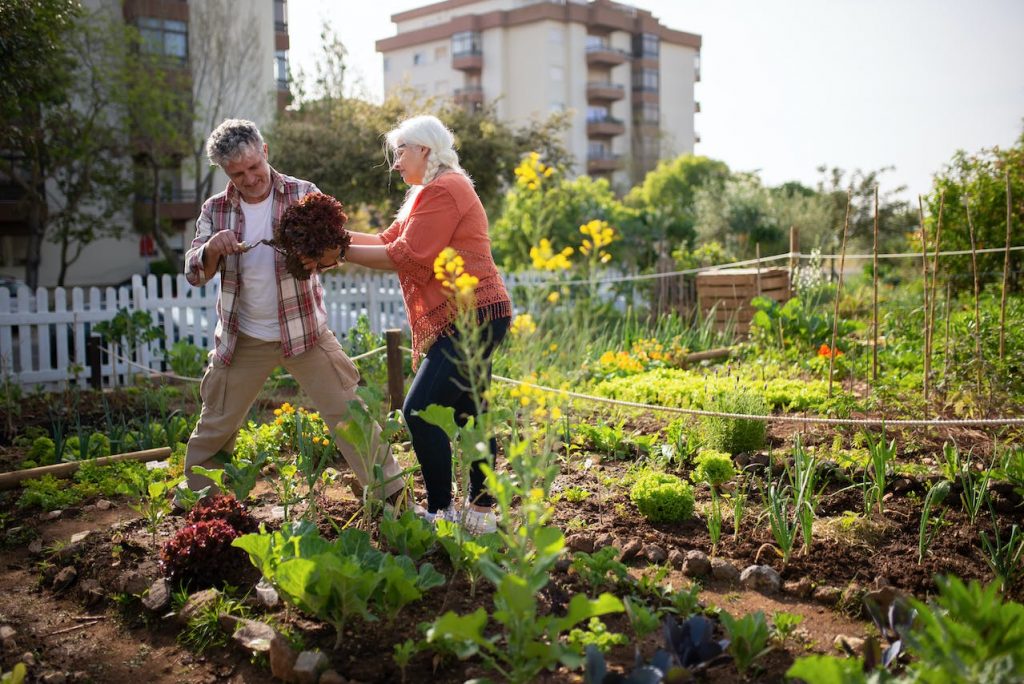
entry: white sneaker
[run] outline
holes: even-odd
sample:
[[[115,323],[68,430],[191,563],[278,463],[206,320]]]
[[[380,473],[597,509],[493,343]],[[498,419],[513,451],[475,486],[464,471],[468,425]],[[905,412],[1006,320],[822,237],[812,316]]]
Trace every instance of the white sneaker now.
[[[413,506],[415,514],[427,522],[432,524],[439,519],[447,520],[451,522],[459,522],[459,514],[454,502],[452,502],[447,509],[439,509],[438,511],[431,513],[425,507],[418,505]]]
[[[467,533],[475,536],[492,533],[496,532],[497,528],[496,516],[493,510],[479,511],[467,507],[464,511],[464,528]]]

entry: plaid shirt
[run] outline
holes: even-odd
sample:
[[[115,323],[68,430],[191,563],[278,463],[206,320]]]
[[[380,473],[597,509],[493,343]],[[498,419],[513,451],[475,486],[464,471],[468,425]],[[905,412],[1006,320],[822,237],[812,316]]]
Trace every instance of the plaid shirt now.
[[[283,255],[275,251],[275,264],[278,283],[278,313],[284,357],[298,355],[314,347],[327,324],[321,283],[315,273],[306,281],[296,280],[287,272]],[[241,196],[229,181],[225,191],[210,198],[205,202],[196,224],[196,234],[186,255],[184,272],[189,283],[197,287],[207,284],[203,263],[206,244],[213,235],[223,230],[233,230],[237,240],[242,242],[244,235],[244,217],[240,206]],[[217,303],[218,322],[215,332],[214,356],[226,365],[230,365],[239,331],[238,314],[238,298],[242,290],[244,274],[240,270],[240,255],[227,255],[220,262],[221,288]],[[307,194],[319,191],[314,184],[278,173],[271,168],[272,202],[271,214],[274,227],[278,225],[285,210]]]

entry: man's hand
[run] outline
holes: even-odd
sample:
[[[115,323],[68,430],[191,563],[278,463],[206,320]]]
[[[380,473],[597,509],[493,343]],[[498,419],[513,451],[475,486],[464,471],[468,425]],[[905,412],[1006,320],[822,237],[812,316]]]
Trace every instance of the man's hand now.
[[[306,257],[301,257],[302,265],[309,271],[329,269],[339,264],[341,252],[341,247],[327,249],[321,254],[319,259],[314,259]]]
[[[245,250],[237,240],[233,231],[229,229],[226,229],[214,234],[207,243],[206,250],[206,254],[212,258],[220,259],[222,256],[241,253]]]

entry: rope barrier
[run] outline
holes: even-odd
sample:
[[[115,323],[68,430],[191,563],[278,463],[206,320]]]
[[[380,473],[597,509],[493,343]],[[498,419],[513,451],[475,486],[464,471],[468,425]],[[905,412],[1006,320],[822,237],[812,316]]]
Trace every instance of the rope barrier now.
[[[831,260],[840,259],[841,255],[835,254],[813,254],[798,252],[788,252],[781,254],[702,267],[697,267],[660,273],[614,276],[599,278],[568,280],[561,281],[548,279],[529,282],[516,283],[513,287],[534,288],[585,285],[597,285],[650,280],[712,272],[727,269],[793,259],[806,260],[814,259]],[[1023,246],[998,247],[975,250],[974,254],[983,254],[1019,251],[1024,250]],[[885,253],[877,255],[879,259],[921,258],[921,252],[905,252],[901,253]],[[963,256],[972,254],[972,250],[952,250],[937,253],[940,257],[955,256]],[[845,259],[864,260],[875,259],[873,254],[846,254]],[[929,253],[929,258],[933,257],[935,253]]]
[[[492,374],[493,378],[506,383],[518,385],[528,384],[540,390],[574,398],[632,408],[673,413],[677,414],[770,422],[783,422],[834,425],[860,425],[921,427],[936,426],[987,426],[1024,425],[1024,417],[1018,418],[943,419],[937,418],[931,419],[835,418],[818,416],[766,415],[711,411],[698,409],[689,409],[618,400],[548,387]]]
[[[109,347],[100,347],[101,350],[105,352],[112,358],[122,361],[130,366],[143,370],[151,376],[155,377],[159,377],[188,382],[201,382],[202,378],[182,376],[169,371],[156,371],[143,364],[140,364],[120,354],[116,353]],[[356,356],[349,357],[351,361],[355,362],[379,353],[386,350],[386,346],[381,346]],[[277,377],[288,378],[293,377],[289,374],[285,374]]]

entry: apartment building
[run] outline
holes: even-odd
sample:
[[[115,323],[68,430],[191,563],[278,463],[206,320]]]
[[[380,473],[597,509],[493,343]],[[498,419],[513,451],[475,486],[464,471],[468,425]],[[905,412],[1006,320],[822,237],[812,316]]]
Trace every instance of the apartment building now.
[[[695,83],[699,81],[701,36],[666,27],[648,11],[608,0],[446,0],[392,15],[397,34],[377,41],[377,50],[383,54],[385,90],[413,87],[423,95],[449,97],[469,108],[493,102],[499,118],[518,125],[555,111],[569,111],[572,123],[565,142],[577,161],[575,173],[607,177],[620,191],[637,182],[662,159],[693,151],[699,139],[693,123],[700,104],[695,99]]]
[[[224,117],[248,118],[266,128],[289,101],[287,0],[81,0],[88,11],[106,13],[139,29],[142,50],[160,58],[161,68],[171,71],[194,113],[194,136],[197,141]],[[136,194],[132,210],[117,218],[123,229],[122,239],[104,238],[91,243],[67,272],[65,285],[107,285],[125,281],[134,274],[148,272],[151,263],[164,257],[150,239],[134,228],[145,222],[161,221],[171,247],[182,255],[194,234],[194,223],[207,190],[198,188],[194,158],[185,154],[154,172],[144,164],[143,150],[149,142],[137,139],[125,121],[125,137],[132,140],[131,154],[124,162],[133,166],[136,173],[154,177],[153,189]],[[28,238],[27,213],[21,189],[0,174],[0,276],[24,277]],[[60,262],[59,245],[44,239],[38,276],[39,286],[56,286]],[[218,193],[228,180],[217,168],[209,190]],[[223,81],[217,76],[221,66],[226,67]],[[209,169],[199,169],[201,178]]]

